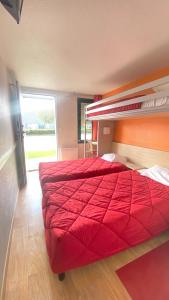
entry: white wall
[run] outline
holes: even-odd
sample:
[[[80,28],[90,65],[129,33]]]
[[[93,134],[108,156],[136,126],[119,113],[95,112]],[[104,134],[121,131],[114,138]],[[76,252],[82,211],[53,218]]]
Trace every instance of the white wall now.
[[[61,160],[71,159],[75,159],[83,157],[83,144],[78,144],[78,134],[77,111],[77,99],[80,98],[90,98],[91,100],[92,96],[91,95],[87,96],[86,95],[68,94],[63,94],[64,95],[60,95],[56,97],[56,114],[57,132],[58,154],[58,159]]]
[[[18,190],[17,176],[16,167],[14,147],[15,143],[14,141],[12,128],[11,117],[10,105],[9,88],[9,75],[7,69],[2,61],[0,59],[0,292],[1,295],[3,282],[7,250],[11,227]],[[2,296],[0,295],[0,300]]]
[[[77,133],[77,113],[76,96],[72,94],[67,95],[63,94],[64,95],[57,96],[56,103],[56,113],[57,133],[58,155],[58,159],[60,160],[71,159],[75,158],[74,159],[78,158],[78,154]]]

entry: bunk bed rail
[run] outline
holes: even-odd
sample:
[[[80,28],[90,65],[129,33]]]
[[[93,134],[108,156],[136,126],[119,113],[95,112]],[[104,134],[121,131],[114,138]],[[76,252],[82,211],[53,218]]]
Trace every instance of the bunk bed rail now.
[[[140,115],[144,115],[161,112],[169,112],[169,90],[167,91],[157,92],[155,93],[143,96],[136,97],[129,100],[124,100],[111,104],[104,106],[98,106],[98,104],[96,101],[95,106],[96,108],[91,109],[87,106],[85,114],[86,115],[86,119],[91,120],[99,120],[116,119],[130,117],[134,117]],[[141,105],[136,105],[139,104]]]
[[[115,120],[119,120],[125,118],[132,118],[155,114],[160,113],[169,113],[169,75],[164,77],[122,92],[102,100],[100,100],[86,106],[85,111],[85,128],[84,151],[86,155],[86,142],[87,144],[86,135],[86,124],[87,120],[94,121],[100,121]]]
[[[148,89],[152,89],[169,83],[169,76],[164,76],[164,77],[152,81],[138,86],[134,88],[124,91],[114,95],[90,104],[86,107],[89,108],[94,107],[96,104],[97,102],[97,105],[104,104],[110,102],[114,102],[120,100],[125,97],[130,97],[130,95],[135,94],[139,92],[143,92]]]

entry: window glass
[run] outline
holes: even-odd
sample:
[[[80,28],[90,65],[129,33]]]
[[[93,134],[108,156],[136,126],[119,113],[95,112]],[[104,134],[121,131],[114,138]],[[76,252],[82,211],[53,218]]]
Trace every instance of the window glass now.
[[[78,98],[78,142],[82,142],[84,141],[85,133],[85,107],[89,104],[93,102],[93,100],[89,99],[84,99]],[[92,121],[88,121],[87,119],[86,126],[86,139],[88,140],[92,140]]]

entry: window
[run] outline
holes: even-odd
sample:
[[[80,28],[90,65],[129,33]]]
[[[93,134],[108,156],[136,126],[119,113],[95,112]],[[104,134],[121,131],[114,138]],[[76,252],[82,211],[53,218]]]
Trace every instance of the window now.
[[[84,115],[85,111],[85,107],[89,104],[93,102],[93,100],[91,99],[78,98],[77,112],[78,116],[78,143],[82,143],[84,142],[85,130],[85,120]],[[86,138],[87,140],[91,140],[92,138],[92,121],[87,121],[86,126]]]

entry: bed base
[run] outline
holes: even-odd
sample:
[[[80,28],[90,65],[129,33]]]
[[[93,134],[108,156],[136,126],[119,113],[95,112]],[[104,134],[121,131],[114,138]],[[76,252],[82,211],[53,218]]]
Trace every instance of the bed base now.
[[[59,273],[58,275],[59,281],[63,281],[65,278],[65,273]]]

